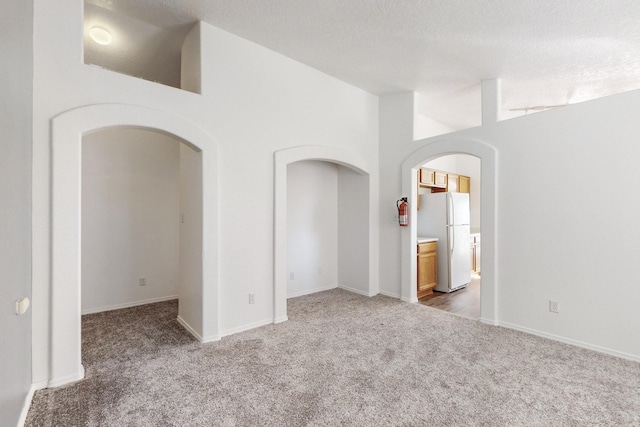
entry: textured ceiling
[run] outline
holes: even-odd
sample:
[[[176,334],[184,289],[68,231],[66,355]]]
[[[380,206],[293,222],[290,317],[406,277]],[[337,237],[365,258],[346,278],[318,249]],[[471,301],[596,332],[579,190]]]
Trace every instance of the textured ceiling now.
[[[133,67],[161,69],[159,56],[179,54],[180,40],[195,21],[201,20],[264,46],[375,94],[415,90],[419,95],[418,109],[421,113],[455,128],[479,125],[479,82],[484,79],[501,78],[503,88],[503,106],[505,110],[579,102],[640,87],[640,1],[610,0],[385,0],[87,0],[87,10],[105,10],[126,17],[130,31],[140,31],[145,26],[163,36],[164,54],[152,49],[140,57],[131,56],[135,49],[123,47],[120,56]],[[115,55],[104,49],[97,56]]]

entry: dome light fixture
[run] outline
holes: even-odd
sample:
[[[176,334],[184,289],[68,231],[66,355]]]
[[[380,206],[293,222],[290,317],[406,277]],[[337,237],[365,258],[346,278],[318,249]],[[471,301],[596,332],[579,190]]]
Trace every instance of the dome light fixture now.
[[[98,26],[93,26],[89,31],[89,36],[97,43],[101,45],[109,45],[112,41],[112,36],[110,32],[106,29],[102,27]]]

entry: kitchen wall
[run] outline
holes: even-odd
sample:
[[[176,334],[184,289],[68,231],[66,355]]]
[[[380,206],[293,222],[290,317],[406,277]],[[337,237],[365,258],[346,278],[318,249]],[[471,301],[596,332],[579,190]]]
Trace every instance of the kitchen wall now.
[[[0,49],[3,53],[4,59],[0,71],[0,82],[2,97],[0,104],[0,135],[2,135],[0,161],[0,210],[1,214],[0,231],[0,341],[0,424],[14,427],[27,413],[21,413],[30,389],[32,379],[31,370],[31,342],[32,310],[43,306],[43,302],[31,297],[31,228],[32,116],[33,94],[32,80],[33,74],[33,25],[32,21],[33,5],[31,1],[9,1],[2,1],[2,12],[0,16]],[[29,297],[32,301],[32,307],[24,315],[16,315],[15,304],[18,298]]]
[[[50,234],[51,119],[68,110],[94,104],[137,105],[175,116],[210,136],[217,146],[217,161],[203,164],[203,172],[217,175],[217,188],[202,195],[205,201],[219,200],[218,222],[220,226],[217,247],[219,295],[205,295],[206,302],[214,301],[219,310],[219,336],[271,322],[273,318],[273,256],[274,193],[273,172],[274,152],[289,147],[316,145],[335,147],[356,153],[372,165],[378,164],[378,98],[297,62],[207,24],[199,26],[200,46],[190,45],[190,53],[201,51],[201,95],[112,72],[82,63],[82,3],[76,0],[35,3],[34,40],[35,58],[34,69],[33,228],[33,293],[41,304],[34,312],[33,345],[34,381],[46,380],[49,376]],[[249,292],[256,294],[256,304],[248,305]],[[377,252],[377,239],[371,239],[369,249]],[[377,171],[373,170],[371,180],[377,184]]]
[[[83,138],[82,153],[82,312],[95,312],[175,297],[178,293],[180,188],[179,183],[180,142],[171,137],[147,130],[115,128],[89,134]],[[139,278],[145,278],[146,286],[139,286]]]
[[[495,259],[488,259],[484,251],[487,240],[483,233],[483,287],[485,283],[485,260],[491,263],[496,277],[490,279],[496,290],[496,323],[502,325],[640,361],[640,315],[634,304],[640,299],[640,287],[635,285],[640,237],[640,228],[634,227],[636,212],[640,207],[640,195],[625,184],[640,181],[640,171],[633,162],[640,156],[640,147],[637,143],[640,125],[633,115],[640,107],[640,92],[634,91],[497,123],[487,123],[482,127],[415,142],[411,140],[413,126],[406,117],[413,104],[413,94],[396,94],[381,97],[380,145],[381,159],[381,209],[381,246],[393,253],[400,248],[402,232],[384,212],[400,195],[402,181],[410,183],[411,176],[398,176],[398,168],[411,153],[433,146],[442,154],[460,151],[459,147],[485,144],[495,148],[497,155],[495,170],[486,171],[496,178],[495,206],[496,210],[495,227]],[[381,290],[388,295],[401,295],[401,288],[396,278],[402,275],[402,260],[381,255]],[[549,300],[559,301],[559,314],[548,312]],[[623,297],[602,301],[602,291]],[[487,164],[483,164],[483,182]]]
[[[287,291],[288,298],[337,287],[338,279],[338,166],[332,163],[317,161],[303,161],[289,164],[287,172],[287,241],[289,277]]]

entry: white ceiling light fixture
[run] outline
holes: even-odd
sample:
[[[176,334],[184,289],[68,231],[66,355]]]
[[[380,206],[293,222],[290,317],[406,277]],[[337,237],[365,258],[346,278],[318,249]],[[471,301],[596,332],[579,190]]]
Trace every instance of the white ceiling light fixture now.
[[[101,45],[109,45],[112,41],[112,35],[108,30],[103,27],[97,26],[93,26],[89,31],[89,36],[97,43]]]

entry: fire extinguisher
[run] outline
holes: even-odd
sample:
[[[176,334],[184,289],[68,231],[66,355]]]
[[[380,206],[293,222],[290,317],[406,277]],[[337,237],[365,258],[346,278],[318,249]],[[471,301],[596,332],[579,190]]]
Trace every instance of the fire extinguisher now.
[[[407,196],[397,200],[396,204],[398,211],[398,218],[400,226],[408,226],[408,220],[409,208]]]

